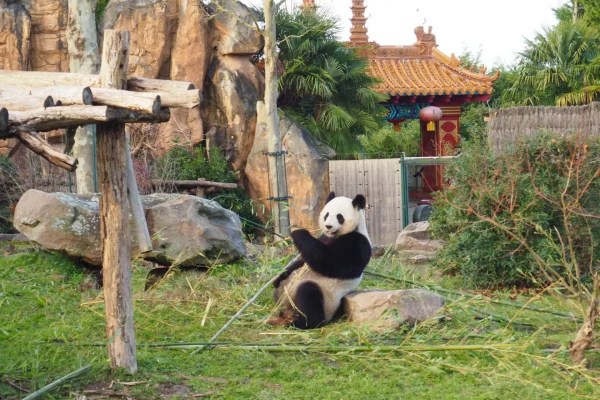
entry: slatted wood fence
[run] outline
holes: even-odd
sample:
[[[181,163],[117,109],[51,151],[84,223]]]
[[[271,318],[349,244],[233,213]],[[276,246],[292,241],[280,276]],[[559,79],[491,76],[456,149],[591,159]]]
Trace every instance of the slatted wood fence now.
[[[397,238],[402,229],[402,179],[400,158],[393,159],[343,160],[329,162],[330,188],[339,196],[344,196],[352,198],[358,194],[366,195],[367,203],[366,217],[368,232],[373,245],[390,245],[395,244]]]

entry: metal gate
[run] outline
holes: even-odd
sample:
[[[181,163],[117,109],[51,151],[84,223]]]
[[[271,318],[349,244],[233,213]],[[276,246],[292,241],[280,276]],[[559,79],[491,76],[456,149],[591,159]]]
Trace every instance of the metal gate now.
[[[367,200],[366,218],[367,222],[367,229],[373,245],[394,245],[400,232],[406,224],[403,224],[403,175],[401,169],[400,159],[388,159],[352,160],[329,161],[330,189],[338,195],[353,198],[358,194],[364,194]]]

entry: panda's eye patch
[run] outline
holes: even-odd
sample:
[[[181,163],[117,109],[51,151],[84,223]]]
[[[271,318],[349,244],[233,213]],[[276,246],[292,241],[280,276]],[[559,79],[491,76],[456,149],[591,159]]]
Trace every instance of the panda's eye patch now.
[[[325,222],[326,221],[329,215],[329,213],[326,213],[324,217]]]
[[[342,225],[343,224],[345,220],[342,214],[338,214],[337,217],[337,219],[340,225]]]

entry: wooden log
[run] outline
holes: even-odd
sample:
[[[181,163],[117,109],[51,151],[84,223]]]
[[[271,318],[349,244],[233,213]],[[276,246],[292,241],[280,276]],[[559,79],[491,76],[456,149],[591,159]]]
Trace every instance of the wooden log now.
[[[202,100],[202,94],[200,90],[192,89],[194,90],[190,90],[175,92],[158,92],[161,98],[162,106],[172,108],[186,108],[190,109],[198,106]]]
[[[179,93],[183,91],[191,90],[195,89],[193,83],[189,82],[176,81],[157,79],[153,79],[132,77],[127,80],[127,90],[138,92],[162,92]]]
[[[190,90],[175,92],[126,92],[128,93],[137,95],[137,96],[152,99],[159,95],[162,107],[177,108],[186,108],[190,109],[199,105],[202,99],[202,95],[200,90],[192,89],[194,90]],[[98,89],[94,89],[95,92]]]
[[[205,187],[201,184],[207,181],[203,178],[198,178],[198,185],[196,189],[196,196],[199,197],[205,197]]]
[[[131,154],[129,139],[127,136],[125,145],[126,167],[126,174],[128,193],[129,205],[134,222],[134,226],[138,243],[138,247],[142,255],[153,251],[152,243],[145,217],[145,213],[143,207],[136,180]]]
[[[0,85],[0,103],[2,97],[20,96],[51,96],[54,100],[56,106],[60,102],[62,106],[73,105],[92,105],[92,93],[90,87],[76,86],[60,86],[36,87],[32,88],[23,86]]]
[[[51,72],[27,71],[14,71],[0,70],[0,84],[7,85],[26,85],[30,87],[63,86],[99,86],[99,75],[72,73]]]
[[[26,85],[30,87],[61,86],[74,86],[105,87],[100,84],[100,76],[94,74],[51,72],[27,71],[16,71],[0,70],[0,85]],[[194,85],[189,82],[154,79],[134,77],[130,77],[127,81],[127,90],[138,92],[168,92],[175,93],[195,89]]]
[[[233,189],[238,188],[238,185],[234,183],[227,183],[207,181],[193,180],[152,180],[152,186],[158,186],[168,184],[178,187],[183,188],[189,188],[194,189],[198,187],[210,188]]]
[[[160,111],[161,105],[161,97],[157,95],[149,95],[142,93],[131,92],[124,90],[119,90],[99,88],[92,89],[93,102],[96,104],[130,109],[144,112],[152,114],[156,114]]]
[[[35,96],[27,95],[25,96],[16,96],[4,97],[0,98],[0,105],[12,111],[24,111],[43,108],[52,107],[55,105],[54,99],[50,96]]]
[[[125,125],[120,122],[97,125],[97,152],[99,187],[102,194],[100,202],[100,223],[103,252],[102,262],[103,268],[103,283],[106,317],[107,348],[112,371],[122,367],[127,373],[134,374],[137,370],[136,345],[133,312],[131,266],[131,243],[129,227],[126,178],[123,172],[126,168],[126,146]],[[104,88],[124,89],[129,56],[129,33],[112,30],[105,30],[100,76]]]
[[[169,109],[163,108],[156,114],[151,114],[119,108],[104,106],[71,106],[67,107],[54,107],[43,109],[14,112],[10,111],[8,117],[8,124],[11,131],[21,130],[38,131],[47,131],[91,124],[110,122],[132,123],[139,122],[156,123],[169,121],[170,117]]]
[[[8,128],[9,114],[6,108],[0,108],[0,132],[6,132]]]
[[[39,134],[32,132],[27,132],[24,131],[20,132],[16,132],[15,137],[24,145],[34,152],[53,164],[68,171],[73,172],[76,170],[77,164],[77,160],[73,157],[67,155],[61,152],[54,150]]]

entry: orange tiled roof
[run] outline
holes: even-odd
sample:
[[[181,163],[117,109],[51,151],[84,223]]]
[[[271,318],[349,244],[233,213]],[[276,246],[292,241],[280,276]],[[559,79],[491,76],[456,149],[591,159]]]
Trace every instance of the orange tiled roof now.
[[[485,67],[467,69],[460,67],[460,62],[453,54],[449,57],[436,49],[435,37],[431,32],[425,33],[422,27],[416,27],[415,32],[418,41],[412,46],[380,46],[375,43],[369,43],[365,51],[370,63],[370,74],[382,82],[374,88],[377,91],[386,95],[411,96],[444,95],[490,95],[493,90],[493,82],[499,77],[499,70],[492,76],[485,75]]]

